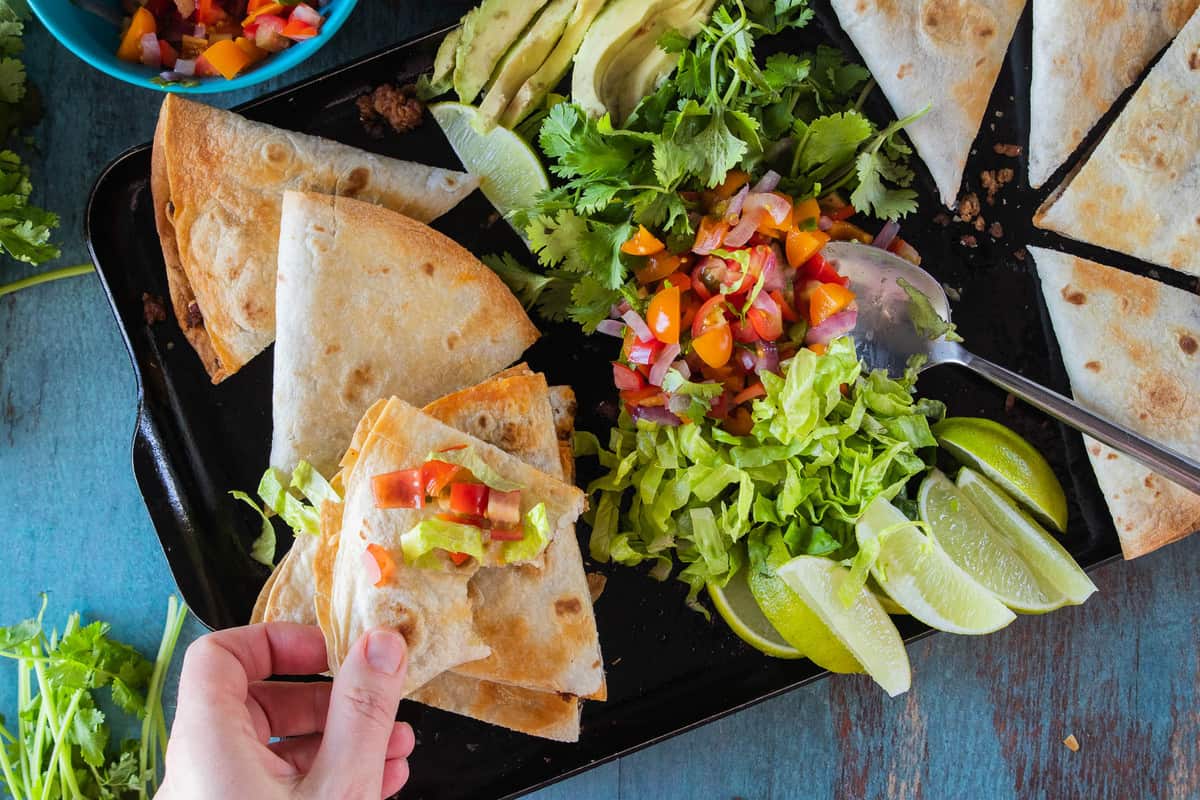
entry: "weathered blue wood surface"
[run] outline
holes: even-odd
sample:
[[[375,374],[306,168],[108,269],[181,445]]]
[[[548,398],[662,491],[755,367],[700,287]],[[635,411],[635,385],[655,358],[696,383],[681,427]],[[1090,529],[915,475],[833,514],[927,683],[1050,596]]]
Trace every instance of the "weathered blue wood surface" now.
[[[865,678],[828,679],[545,790],[537,798],[892,798],[1124,798],[1200,796],[1200,650],[1199,540],[1190,540],[1134,563],[1110,565],[1094,575],[1102,592],[1084,607],[1017,621],[1009,630],[980,639],[940,635],[911,647],[915,678],[910,694],[890,701]],[[39,590],[51,592],[51,619],[75,608],[111,621],[119,635],[149,649],[157,643],[166,597],[174,587],[129,468],[129,445],[135,416],[135,387],[128,360],[97,281],[89,276],[0,298],[0,541],[4,566],[0,584],[0,624],[34,612]],[[121,150],[150,138],[159,95],[131,88],[88,69],[39,30],[29,36],[30,74],[43,90],[49,111],[37,137],[40,154],[31,159],[39,202],[62,213],[63,265],[86,261],[81,216],[88,190],[99,169]],[[349,23],[318,56],[278,86],[454,19],[468,3],[411,4],[388,0],[365,0]],[[0,664],[0,710],[11,710],[15,695],[11,677]],[[1060,741],[1073,732],[1082,749],[1072,754]],[[214,98],[227,106],[252,96],[245,93]],[[25,273],[4,262],[0,279]],[[184,635],[190,639],[201,631],[193,622]]]

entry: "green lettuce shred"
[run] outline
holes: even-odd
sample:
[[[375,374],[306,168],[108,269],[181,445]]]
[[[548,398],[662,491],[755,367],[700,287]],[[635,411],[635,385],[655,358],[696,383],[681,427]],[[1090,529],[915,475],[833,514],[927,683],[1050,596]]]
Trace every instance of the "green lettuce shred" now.
[[[261,527],[259,536],[255,539],[251,546],[250,553],[251,558],[268,567],[273,569],[275,565],[275,554],[277,543],[275,532],[269,516],[247,493],[237,490],[233,490],[228,493],[235,498],[247,504],[261,516]]]
[[[592,508],[584,518],[593,526],[589,550],[595,560],[632,566],[653,561],[652,575],[664,580],[679,566],[677,577],[688,584],[690,605],[707,582],[724,585],[746,560],[744,542],[751,533],[782,539],[791,555],[810,554],[846,561],[859,554],[853,526],[865,507],[878,496],[901,501],[908,481],[930,469],[936,443],[929,427],[946,413],[942,403],[914,398],[915,367],[898,379],[864,369],[848,336],[833,340],[822,357],[804,349],[782,365],[780,375],[763,375],[766,396],[754,402],[751,434],[735,437],[703,418],[676,428],[636,422],[623,413],[605,448],[592,434],[577,434],[577,454],[595,457],[606,472],[589,485]],[[866,557],[858,568],[863,580],[871,564]]]
[[[435,551],[439,549],[449,552],[463,553],[473,557],[478,561],[483,561],[484,551],[481,529],[474,526],[435,518],[425,519],[401,536],[401,546],[405,561],[411,565],[422,568],[443,569],[446,563]]]
[[[468,471],[480,482],[495,490],[505,492],[518,490],[526,488],[521,484],[507,479],[494,470],[471,446],[459,449],[442,452],[432,452],[426,457],[426,461],[437,461],[457,465]]]
[[[262,518],[261,532],[250,546],[250,557],[268,567],[274,567],[277,540],[270,514],[276,514],[286,522],[296,535],[320,535],[320,507],[323,501],[340,502],[341,498],[325,478],[306,461],[300,461],[290,476],[275,468],[269,468],[264,472],[256,492],[266,508],[261,507],[246,493],[238,490],[230,491],[230,495],[252,507]],[[297,491],[305,499],[295,496]]]
[[[534,560],[544,550],[550,539],[550,526],[548,512],[544,503],[539,503],[525,514],[523,522],[524,537],[520,540],[503,542],[500,555],[501,565]]]

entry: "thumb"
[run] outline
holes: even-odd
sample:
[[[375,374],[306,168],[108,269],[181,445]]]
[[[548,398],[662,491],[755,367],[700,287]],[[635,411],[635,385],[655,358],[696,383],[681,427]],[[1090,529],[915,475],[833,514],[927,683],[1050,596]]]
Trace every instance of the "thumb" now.
[[[381,628],[369,631],[350,649],[334,681],[321,747],[307,780],[319,797],[378,798],[381,794],[385,761],[407,670],[407,649],[403,637],[395,631]]]

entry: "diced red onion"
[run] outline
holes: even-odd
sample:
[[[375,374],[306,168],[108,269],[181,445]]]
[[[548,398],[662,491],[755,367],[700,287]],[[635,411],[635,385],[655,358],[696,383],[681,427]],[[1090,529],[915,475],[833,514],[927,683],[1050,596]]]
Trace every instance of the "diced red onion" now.
[[[805,337],[805,344],[810,345],[814,344],[825,345],[834,339],[853,330],[857,322],[857,309],[851,308],[833,315],[820,324],[809,329]]]
[[[740,222],[725,235],[723,243],[724,247],[742,247],[753,236],[766,212],[760,208],[753,211],[745,207]]]
[[[300,3],[294,7],[290,19],[294,19],[318,29],[324,21],[322,17],[316,10],[304,3]]]
[[[664,378],[668,370],[670,369],[675,358],[679,356],[681,349],[680,344],[667,344],[660,353],[651,368],[648,378],[648,382],[652,385],[661,387]]]
[[[677,426],[681,424],[680,418],[664,407],[660,406],[649,406],[639,405],[634,408],[632,415],[635,420],[644,420],[656,424],[668,426]]]
[[[900,229],[899,223],[893,220],[886,222],[872,241],[872,245],[878,248],[884,249],[888,249],[898,234]]]
[[[164,81],[169,82],[175,82],[180,80],[183,76],[179,73],[172,70],[168,70],[160,73],[159,77]]]
[[[156,33],[146,33],[141,38],[141,62],[145,65],[157,68],[161,65],[162,60],[161,55],[161,50]]]
[[[631,308],[631,306],[627,300],[623,299],[611,307],[609,316],[613,319],[620,319],[623,314]]]
[[[362,551],[361,557],[361,564],[365,574],[368,585],[376,585],[382,578],[382,570],[373,554],[368,549]]]
[[[686,412],[691,408],[692,400],[689,396],[681,394],[676,394],[668,397],[667,404],[667,409],[672,413],[677,415]]]
[[[624,337],[625,324],[619,320],[611,319],[606,319],[597,324],[596,332],[603,334],[620,338]]]
[[[778,186],[782,176],[777,172],[769,169],[751,191],[756,193],[773,192]]]
[[[684,379],[687,380],[691,378],[691,370],[686,361],[681,359],[675,362],[671,367],[679,372]]]
[[[780,373],[780,360],[777,347],[774,342],[764,341],[757,345],[759,352],[757,356],[754,371],[760,375],[768,372],[778,374]]]
[[[637,339],[643,342],[649,342],[654,340],[655,338],[651,330],[642,317],[636,310],[630,308],[621,315],[622,318],[632,331]]]
[[[782,291],[785,287],[785,281],[778,257],[773,247],[761,246],[755,248],[751,256],[751,265],[757,259],[761,261],[761,273],[763,277],[763,291],[768,292],[777,290]]]
[[[746,372],[750,372],[754,371],[757,364],[757,356],[750,350],[744,348],[740,348],[736,350],[735,356],[740,364]]]
[[[206,26],[203,24],[197,24],[195,27],[192,35],[198,38],[206,38]]]
[[[821,215],[818,220],[818,227],[820,231],[827,232],[833,227],[833,220],[829,217],[825,215]]]
[[[177,59],[173,69],[179,76],[189,77],[195,74],[196,59]]]
[[[740,217],[744,202],[749,192],[749,186],[743,186],[729,201],[726,209],[724,218],[727,223],[734,226],[738,221]]]
[[[722,227],[718,225],[714,225],[709,229],[706,237],[702,240],[697,241],[692,251],[701,255],[708,255],[714,250],[722,247],[723,243],[728,243],[729,235],[727,233],[722,236]]]
[[[753,214],[759,211],[767,213],[777,225],[783,224],[792,210],[791,202],[782,196],[768,192],[760,193],[751,192],[747,197],[744,206],[744,214]]]

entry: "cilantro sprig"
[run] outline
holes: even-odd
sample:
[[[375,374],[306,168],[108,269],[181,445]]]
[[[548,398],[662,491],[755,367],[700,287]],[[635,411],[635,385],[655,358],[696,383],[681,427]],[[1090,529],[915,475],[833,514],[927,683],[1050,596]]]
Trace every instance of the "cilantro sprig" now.
[[[572,319],[591,332],[622,297],[633,301],[632,260],[618,248],[641,224],[663,235],[673,252],[688,249],[701,208],[698,193],[719,185],[733,168],[760,174],[770,168],[782,174],[781,189],[797,198],[847,191],[856,210],[893,220],[916,209],[909,147],[899,134],[912,117],[879,129],[861,110],[874,85],[866,68],[847,61],[838,49],[823,46],[809,54],[775,53],[760,63],[755,54],[757,38],[804,26],[813,18],[806,0],[724,0],[693,40],[669,30],[658,42],[664,50],[679,54],[677,69],[620,124],[606,116],[595,120],[564,98],[548,109],[535,137],[558,184],[540,196],[535,206],[515,212],[511,219],[537,257],[541,270],[529,270],[507,253],[489,262],[526,304],[552,320]]]
[[[133,648],[112,638],[108,624],[97,621],[85,625],[77,613],[70,616],[62,633],[44,628],[45,595],[38,616],[0,630],[0,656],[16,662],[19,708],[9,720],[0,715],[0,778],[12,799],[31,800],[95,798],[99,800],[145,800],[156,791],[167,735],[161,700],[165,677],[188,610],[173,597],[169,597],[167,618],[157,658],[151,663]],[[115,708],[141,720],[141,737],[113,747],[106,713],[99,705],[102,692]]]

